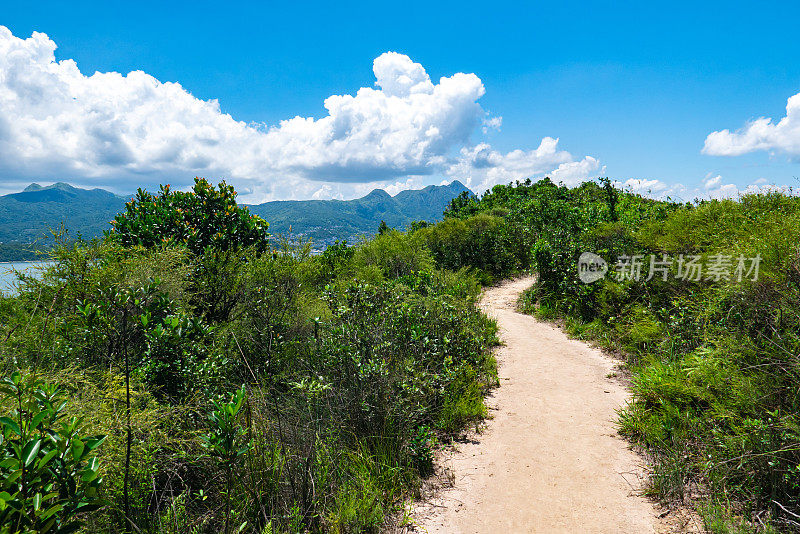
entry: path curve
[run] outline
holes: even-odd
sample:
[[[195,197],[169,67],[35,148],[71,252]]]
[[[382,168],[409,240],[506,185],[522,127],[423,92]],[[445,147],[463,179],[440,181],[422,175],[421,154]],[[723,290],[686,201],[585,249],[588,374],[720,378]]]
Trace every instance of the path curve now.
[[[660,531],[656,511],[649,501],[637,495],[642,475],[640,459],[616,433],[616,412],[629,396],[624,384],[610,377],[616,362],[582,342],[569,339],[561,330],[516,311],[517,297],[535,281],[524,277],[486,291],[480,305],[486,313],[497,319],[503,346],[497,352],[500,386],[488,400],[491,418],[484,431],[465,443],[457,443],[457,448],[444,462],[453,479],[453,487],[442,490],[414,510],[416,532],[456,534],[491,533],[652,533]]]

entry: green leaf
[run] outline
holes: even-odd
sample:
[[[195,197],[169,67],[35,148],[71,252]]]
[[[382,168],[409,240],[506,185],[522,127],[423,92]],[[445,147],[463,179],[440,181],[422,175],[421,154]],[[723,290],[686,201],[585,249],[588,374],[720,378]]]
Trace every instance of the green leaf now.
[[[47,465],[47,464],[60,452],[56,449],[50,451],[42,458],[38,462],[36,467],[40,469]]]
[[[90,469],[85,469],[81,477],[81,480],[86,483],[88,483],[92,481],[97,478],[98,474],[98,473]]]
[[[48,521],[40,527],[40,531],[44,533],[49,532],[55,523],[56,519],[55,516]]]
[[[22,451],[22,460],[24,465],[27,466],[31,464],[36,457],[39,451],[41,444],[41,439],[36,439],[38,440],[28,442]]]
[[[85,445],[83,441],[76,437],[72,441],[71,450],[73,457],[76,461],[81,459],[84,453]]]
[[[2,416],[4,417],[0,417],[0,424],[10,429],[19,436],[21,437],[21,431],[19,426],[16,421],[8,417]]]
[[[40,520],[46,521],[50,517],[54,514],[63,510],[63,504],[56,504],[47,509],[40,517]]]
[[[51,412],[47,411],[41,411],[32,418],[30,426],[33,428],[38,428],[38,427],[42,422],[49,414]]]
[[[59,496],[59,492],[55,491],[57,492],[51,492],[47,494],[42,497],[42,501],[45,502],[49,500]]]
[[[107,436],[100,436],[98,437],[86,439],[86,446],[88,451],[92,451],[101,445],[106,440]]]
[[[14,458],[7,458],[0,462],[0,467],[5,469],[12,470],[18,468],[19,464],[18,459]]]
[[[4,482],[7,484],[12,484],[22,475],[23,471],[19,469],[6,476]]]

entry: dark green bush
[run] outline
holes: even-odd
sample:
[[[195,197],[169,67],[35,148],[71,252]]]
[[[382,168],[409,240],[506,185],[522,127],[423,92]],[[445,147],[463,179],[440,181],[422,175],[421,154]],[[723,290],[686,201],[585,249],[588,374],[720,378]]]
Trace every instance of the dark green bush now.
[[[3,407],[8,415],[0,418],[0,527],[3,532],[38,533],[68,533],[80,530],[84,515],[99,509],[104,503],[97,496],[103,481],[98,460],[92,453],[105,441],[105,436],[87,436],[82,434],[82,421],[75,417],[68,418],[65,412],[64,392],[56,385],[46,383],[17,371],[0,381]]]
[[[216,190],[199,181],[193,193],[139,194],[106,241],[63,243],[53,250],[54,263],[41,278],[23,279],[18,296],[0,299],[0,359],[7,369],[30,368],[73,391],[64,413],[85,415],[86,429],[109,436],[98,453],[105,482],[99,493],[110,504],[85,516],[87,531],[122,532],[128,525],[143,532],[215,532],[238,529],[279,532],[361,531],[378,528],[416,490],[420,477],[430,472],[433,446],[485,413],[482,396],[497,381],[490,349],[496,341],[494,324],[474,308],[481,285],[467,265],[454,272],[438,269],[422,235],[392,231],[352,247],[343,242],[314,257],[307,243],[266,242],[266,227],[236,207],[229,187]],[[246,391],[229,422],[221,412],[243,383]],[[126,469],[128,426],[126,394],[130,391],[130,469]],[[222,238],[209,230],[220,223]],[[195,235],[189,225],[202,220]],[[233,448],[223,446],[233,433]],[[128,494],[129,510],[121,505]]]
[[[111,223],[113,227],[111,237],[125,247],[139,245],[148,248],[183,244],[194,254],[199,255],[208,247],[224,251],[252,246],[264,251],[267,247],[268,224],[258,217],[250,214],[247,207],[238,206],[235,201],[236,192],[222,180],[216,188],[203,178],[196,178],[191,192],[173,191],[169,185],[161,186],[160,193],[155,195],[140,189],[132,200],[126,204],[125,211],[117,216]]]

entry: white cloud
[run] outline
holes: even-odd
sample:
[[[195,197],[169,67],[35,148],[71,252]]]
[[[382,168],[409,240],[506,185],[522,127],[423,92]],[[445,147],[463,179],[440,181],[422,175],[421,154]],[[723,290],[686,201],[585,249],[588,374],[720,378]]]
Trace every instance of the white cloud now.
[[[491,131],[500,131],[502,124],[502,117],[498,116],[493,117],[488,117],[483,120],[482,130],[485,135]]]
[[[601,167],[599,161],[595,158],[591,156],[585,156],[582,160],[563,162],[554,170],[546,174],[556,183],[563,183],[567,185],[576,185],[590,178],[605,174],[605,166]]]
[[[781,191],[787,194],[797,194],[790,187],[771,184],[764,178],[757,179],[752,183],[743,188],[731,183],[723,183],[723,177],[718,173],[715,177],[712,173],[708,173],[703,181],[703,191],[698,189],[694,191],[694,198],[717,199],[736,199],[746,194],[765,193],[772,191]]]
[[[597,160],[591,156],[587,156],[577,162],[569,152],[557,149],[558,139],[545,137],[536,150],[525,151],[517,149],[505,154],[492,149],[490,145],[483,143],[473,147],[465,147],[461,149],[459,158],[447,168],[446,174],[452,178],[460,180],[476,192],[481,193],[495,185],[530,178],[549,176],[556,182],[561,181],[568,185],[574,185],[604,171]]]
[[[61,179],[87,184],[113,185],[117,190],[129,190],[138,185],[170,181],[177,186],[187,185],[194,175],[228,179],[250,202],[276,198],[313,198],[350,197],[379,186],[395,191],[422,184],[422,176],[447,175],[464,179],[467,183],[494,183],[553,172],[569,182],[592,173],[600,164],[590,156],[576,162],[568,152],[556,150],[556,140],[546,137],[538,149],[528,152],[517,150],[501,155],[482,143],[472,148],[471,136],[481,129],[500,129],[501,117],[488,117],[478,102],[486,90],[476,74],[457,73],[433,83],[422,65],[399,53],[386,52],[374,60],[375,87],[360,88],[355,95],[333,95],[323,101],[327,114],[319,119],[298,116],[273,125],[247,124],[221,112],[218,101],[198,99],[178,83],[160,81],[142,71],[82,74],[73,60],[55,61],[56,44],[45,34],[36,32],[28,39],[20,39],[0,25],[0,172],[10,181]]]
[[[800,192],[792,189],[787,186],[770,185],[766,179],[761,178],[743,188],[731,183],[723,183],[723,177],[718,174],[708,173],[702,181],[702,186],[690,188],[680,183],[668,184],[656,179],[647,180],[631,179],[624,182],[614,181],[614,185],[619,188],[648,197],[659,199],[665,199],[669,198],[676,201],[687,202],[697,199],[736,199],[746,194],[757,193],[765,193],[771,191],[781,191],[787,194],[796,194]]]
[[[744,127],[734,132],[727,129],[713,132],[707,136],[703,150],[704,154],[720,156],[736,156],[760,150],[783,152],[791,157],[800,156],[800,92],[788,99],[786,109],[786,116],[776,123],[771,118],[760,118],[750,122]]]
[[[722,176],[720,175],[712,176],[712,173],[708,173],[706,177],[703,182],[705,189],[709,190],[714,188],[719,185],[722,180]]]
[[[614,186],[645,196],[650,196],[658,198],[665,196],[665,192],[670,189],[668,185],[661,181],[656,179],[629,179],[624,182],[614,182]]]

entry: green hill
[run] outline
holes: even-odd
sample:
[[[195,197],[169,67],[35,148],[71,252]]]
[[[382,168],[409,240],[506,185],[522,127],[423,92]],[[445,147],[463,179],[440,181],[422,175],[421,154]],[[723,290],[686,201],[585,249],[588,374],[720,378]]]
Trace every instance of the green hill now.
[[[86,190],[74,187],[68,184],[61,182],[44,187],[34,183],[21,192],[0,196],[0,243],[30,243],[50,237],[50,230],[57,230],[63,222],[72,235],[80,234],[87,238],[102,235],[103,231],[109,228],[109,222],[124,206],[126,199],[101,189]]]
[[[362,198],[347,201],[337,200],[276,201],[250,206],[250,211],[269,222],[271,234],[293,234],[312,238],[317,245],[327,245],[337,239],[354,239],[361,235],[375,233],[381,221],[385,221],[389,227],[404,228],[414,220],[439,221],[451,199],[468,190],[462,183],[455,181],[445,186],[429,186],[419,190],[405,190],[393,197],[378,188]]]
[[[312,238],[316,246],[324,246],[338,239],[353,240],[361,235],[375,233],[382,219],[391,227],[404,228],[413,220],[437,221],[452,198],[468,189],[457,180],[446,186],[429,186],[420,190],[405,190],[393,197],[379,188],[362,198],[347,201],[335,200],[276,201],[250,206],[251,211],[269,222],[271,234],[291,234]],[[26,252],[28,244],[36,242],[46,246],[51,230],[58,230],[62,223],[72,236],[97,237],[110,228],[109,221],[125,207],[126,198],[101,189],[86,190],[61,182],[45,187],[34,183],[21,192],[0,196],[0,261],[21,260],[36,256]]]

